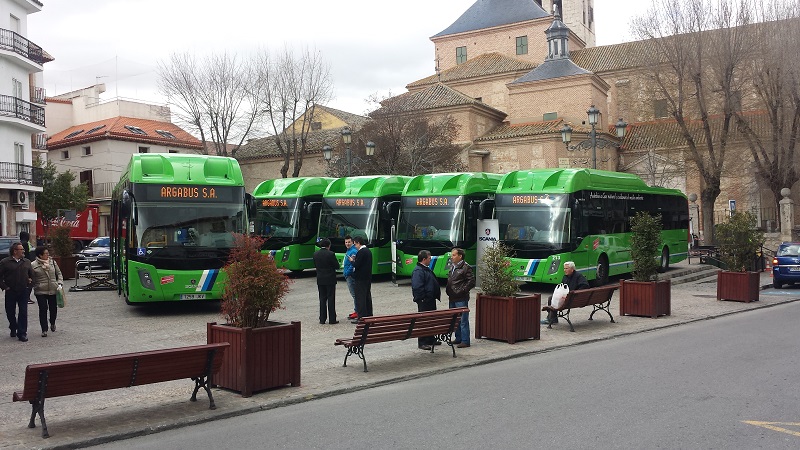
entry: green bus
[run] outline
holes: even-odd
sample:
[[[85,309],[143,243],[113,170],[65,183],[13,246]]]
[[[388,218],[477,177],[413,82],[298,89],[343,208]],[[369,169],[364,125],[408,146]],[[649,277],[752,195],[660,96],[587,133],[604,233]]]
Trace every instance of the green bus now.
[[[432,253],[431,269],[438,278],[447,278],[450,251],[454,246],[465,249],[465,259],[470,265],[475,265],[477,240],[477,221],[482,218],[481,205],[485,200],[494,198],[501,175],[486,173],[441,173],[416,176],[409,181],[403,192],[397,229],[397,275],[410,276],[417,262],[417,253],[424,248]],[[487,211],[483,214],[491,215],[491,211]]]
[[[512,247],[516,255],[510,260],[518,281],[558,284],[563,276],[563,261],[574,261],[577,269],[596,285],[607,284],[610,275],[629,273],[632,269],[630,250],[630,218],[641,210],[660,216],[662,223],[662,236],[660,266],[663,271],[671,264],[687,258],[689,218],[687,197],[678,190],[647,186],[640,178],[632,174],[588,169],[553,169],[517,170],[505,175],[498,186],[495,202],[495,214],[499,227],[499,239]]]
[[[234,158],[200,155],[176,154],[134,154],[114,191],[112,200],[111,253],[112,275],[127,303],[220,299],[224,275],[220,270],[226,262],[231,248],[234,244],[233,233],[245,233],[247,222],[247,204],[250,199],[245,193],[243,178],[238,162]]]
[[[318,232],[319,238],[329,238],[332,244],[331,250],[335,252],[342,267],[345,251],[344,238],[347,234],[353,237],[361,236],[372,253],[373,266],[372,273],[377,274],[391,273],[392,260],[390,239],[392,220],[396,218],[401,194],[410,177],[389,175],[377,175],[339,178],[330,183],[325,192],[320,217]]]
[[[253,193],[255,210],[252,214],[254,233],[265,239],[263,250],[268,251],[278,267],[294,271],[314,268],[313,253],[318,249],[315,245],[323,195],[328,185],[332,182],[334,178],[314,177],[306,178],[284,178],[264,181],[257,186]]]

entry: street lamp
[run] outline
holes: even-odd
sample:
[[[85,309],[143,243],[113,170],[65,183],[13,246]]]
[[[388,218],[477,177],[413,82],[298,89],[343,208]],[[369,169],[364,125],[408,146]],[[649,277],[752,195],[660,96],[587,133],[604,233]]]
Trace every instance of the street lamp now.
[[[341,132],[343,142],[346,146],[346,158],[348,171],[347,172],[347,177],[351,176],[352,170],[352,163],[353,157],[351,148],[352,138],[352,130],[348,127],[344,127]],[[365,146],[365,152],[367,156],[373,156],[375,151],[376,145],[373,141],[368,141]],[[323,152],[323,157],[326,161],[330,162],[332,158],[332,154],[333,150],[331,146],[325,145],[322,150]]]
[[[567,123],[561,128],[562,140],[565,144],[568,150],[572,151],[580,149],[583,150],[592,150],[592,168],[597,169],[596,163],[597,161],[596,152],[597,148],[604,148],[608,146],[618,147],[618,143],[597,137],[596,132],[596,126],[600,121],[600,111],[593,104],[587,111],[588,121],[591,126],[590,139],[582,141],[572,146],[569,145],[572,139],[571,135],[573,130]],[[615,125],[617,139],[623,139],[628,124],[622,118],[621,117]]]

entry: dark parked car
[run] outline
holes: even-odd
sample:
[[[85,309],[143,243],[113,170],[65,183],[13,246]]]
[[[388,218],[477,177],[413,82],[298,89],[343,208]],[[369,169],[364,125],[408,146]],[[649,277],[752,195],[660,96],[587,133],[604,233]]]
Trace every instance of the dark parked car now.
[[[780,244],[772,261],[773,281],[774,288],[781,288],[783,284],[790,283],[794,284],[800,282],[800,242],[785,242]]]
[[[77,266],[79,270],[85,270],[91,267],[93,269],[110,269],[110,237],[99,237],[95,239],[86,247],[78,253],[78,259]]]
[[[8,237],[2,236],[4,237],[0,237],[0,259],[10,255],[10,251],[11,245],[15,242],[17,242],[21,239],[12,236]]]

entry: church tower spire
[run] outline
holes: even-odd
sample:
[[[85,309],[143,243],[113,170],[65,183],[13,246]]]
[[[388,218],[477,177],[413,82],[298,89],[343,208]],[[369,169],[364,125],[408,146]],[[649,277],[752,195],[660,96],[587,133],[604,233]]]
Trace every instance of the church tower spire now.
[[[563,23],[558,4],[554,4],[553,9],[554,20],[550,26],[545,32],[548,44],[548,54],[545,60],[569,59],[569,50],[568,46],[569,38],[569,28]]]

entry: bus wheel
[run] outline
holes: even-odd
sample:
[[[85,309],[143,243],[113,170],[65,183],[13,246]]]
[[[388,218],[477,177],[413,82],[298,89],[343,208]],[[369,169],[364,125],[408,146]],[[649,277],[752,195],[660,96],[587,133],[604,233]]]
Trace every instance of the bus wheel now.
[[[660,262],[659,272],[663,273],[664,272],[669,268],[670,260],[669,249],[665,246],[662,250],[662,252]]]
[[[602,286],[608,283],[609,279],[609,266],[608,259],[606,255],[601,255],[598,260],[596,269],[596,273],[595,286]]]

